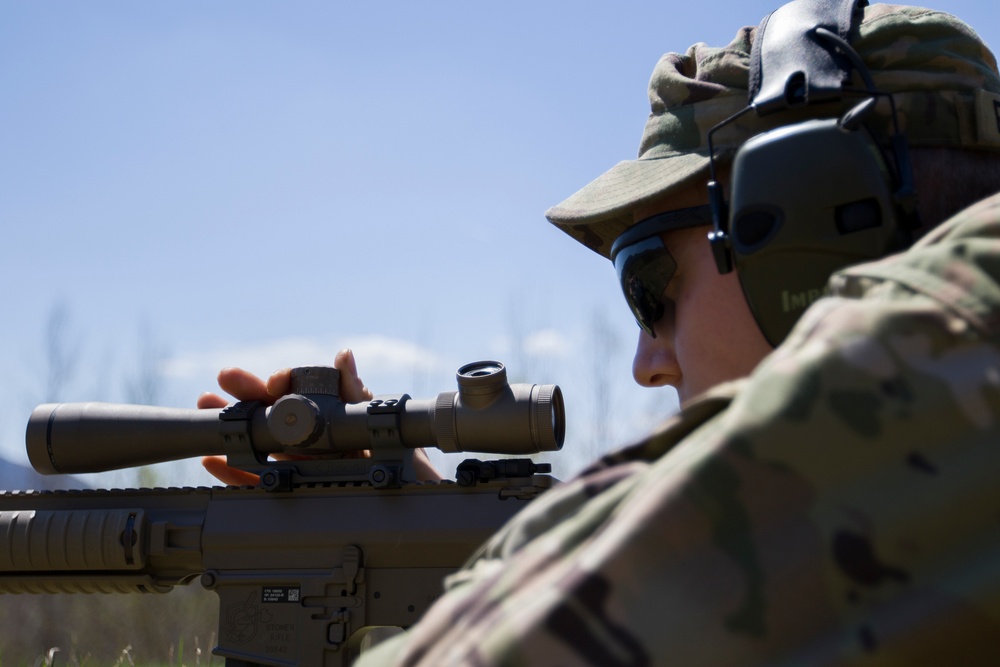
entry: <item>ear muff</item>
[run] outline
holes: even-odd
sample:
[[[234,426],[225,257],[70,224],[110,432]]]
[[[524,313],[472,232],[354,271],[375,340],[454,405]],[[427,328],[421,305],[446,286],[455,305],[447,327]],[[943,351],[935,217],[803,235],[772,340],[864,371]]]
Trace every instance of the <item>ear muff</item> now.
[[[821,296],[831,273],[846,266],[875,259],[906,246],[906,235],[901,233],[890,183],[893,178],[874,139],[865,128],[845,129],[837,119],[809,121],[767,132],[747,141],[735,157],[731,192],[729,234],[734,264],[749,305],[766,339],[775,346],[782,341],[807,306]]]
[[[905,141],[897,131],[888,156],[863,123],[879,96],[864,65],[846,40],[863,0],[795,0],[769,16],[759,28],[751,59],[757,64],[751,75],[751,103],[742,113],[755,112],[760,115],[816,103],[828,103],[844,93],[843,86],[851,67],[859,70],[870,90],[856,91],[862,101],[841,117],[803,121],[759,134],[746,141],[734,156],[730,200],[727,204],[714,177],[709,185],[715,228],[709,237],[721,273],[735,269],[753,314],[769,343],[778,346],[807,307],[823,294],[830,275],[841,268],[884,256],[909,245],[909,229],[916,225],[910,210],[914,198]],[[736,117],[711,130],[717,130]]]

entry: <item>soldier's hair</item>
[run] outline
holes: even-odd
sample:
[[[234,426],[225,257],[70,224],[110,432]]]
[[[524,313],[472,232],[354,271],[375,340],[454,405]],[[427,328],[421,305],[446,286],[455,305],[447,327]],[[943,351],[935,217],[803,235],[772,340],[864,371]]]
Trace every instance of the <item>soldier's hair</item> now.
[[[913,147],[910,152],[918,203],[918,209],[922,223],[921,232],[927,231],[967,207],[989,196],[1000,192],[1000,152],[949,148]]]

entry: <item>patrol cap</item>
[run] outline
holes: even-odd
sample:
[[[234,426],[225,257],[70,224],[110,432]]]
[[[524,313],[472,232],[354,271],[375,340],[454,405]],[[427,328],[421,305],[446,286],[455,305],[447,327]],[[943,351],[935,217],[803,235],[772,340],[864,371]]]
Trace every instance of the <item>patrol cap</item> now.
[[[708,178],[708,130],[747,106],[751,47],[758,28],[744,26],[729,45],[716,49],[699,42],[683,53],[667,53],[658,61],[649,83],[650,110],[636,160],[622,161],[545,214],[549,221],[606,258],[616,237],[633,224],[631,209]],[[972,148],[1000,150],[1000,80],[994,55],[970,26],[950,14],[918,7],[880,4],[865,7],[863,19],[852,38],[852,44],[870,69],[877,90],[892,93],[901,127],[911,146]],[[832,116],[857,102],[856,97],[840,102],[809,106],[764,116],[748,113],[713,136],[716,158],[727,163],[742,142],[761,131],[818,116]],[[877,136],[889,137],[890,104],[880,101],[872,127]]]

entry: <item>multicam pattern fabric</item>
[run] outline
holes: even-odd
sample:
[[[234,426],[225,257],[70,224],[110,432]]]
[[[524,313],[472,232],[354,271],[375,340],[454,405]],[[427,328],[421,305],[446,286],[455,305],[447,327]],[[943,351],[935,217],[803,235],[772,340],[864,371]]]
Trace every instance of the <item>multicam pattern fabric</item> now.
[[[784,344],[745,381],[725,386],[691,405],[646,441],[604,458],[576,479],[538,498],[448,582],[448,592],[408,634],[367,654],[361,665],[712,665],[1000,665],[1000,198],[998,194],[946,223],[905,253],[835,275],[832,295],[814,304]]]
[[[644,130],[637,159],[622,162],[546,213],[549,221],[597,253],[608,256],[613,240],[634,223],[630,213],[635,206],[658,200],[681,188],[708,181],[708,130],[747,106],[750,54],[757,27],[742,28],[729,45],[719,48],[697,43],[684,53],[667,53],[655,67],[648,87],[651,111]],[[865,8],[864,18],[851,42],[871,71],[876,89],[893,94],[900,126],[911,146],[954,147],[1000,150],[1000,80],[994,55],[969,26],[950,14],[917,7],[877,4]],[[738,146],[752,136],[766,130],[815,117],[834,117],[860,101],[857,96],[846,96],[840,103],[813,105],[764,117],[750,112],[715,135],[713,142],[718,158],[724,162],[731,158]],[[891,106],[883,99],[867,122],[878,138],[890,137]],[[851,84],[863,89],[860,77]]]

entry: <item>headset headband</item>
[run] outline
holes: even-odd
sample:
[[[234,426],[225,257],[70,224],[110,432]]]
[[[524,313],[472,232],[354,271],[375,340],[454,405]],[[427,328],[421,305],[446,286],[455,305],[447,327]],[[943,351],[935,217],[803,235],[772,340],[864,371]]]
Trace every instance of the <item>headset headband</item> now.
[[[760,116],[792,107],[841,99],[843,84],[849,80],[851,61],[842,53],[836,53],[816,38],[816,28],[829,30],[845,41],[849,41],[852,28],[861,17],[861,9],[868,4],[867,0],[797,0],[783,6],[764,18],[759,27],[757,37],[752,45],[749,78],[749,103]]]

